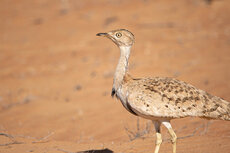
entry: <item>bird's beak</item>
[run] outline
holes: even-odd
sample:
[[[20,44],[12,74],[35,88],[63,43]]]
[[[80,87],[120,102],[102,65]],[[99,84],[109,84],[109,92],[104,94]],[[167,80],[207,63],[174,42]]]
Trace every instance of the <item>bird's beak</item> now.
[[[97,34],[95,35],[97,36],[108,36],[108,33],[99,33]]]

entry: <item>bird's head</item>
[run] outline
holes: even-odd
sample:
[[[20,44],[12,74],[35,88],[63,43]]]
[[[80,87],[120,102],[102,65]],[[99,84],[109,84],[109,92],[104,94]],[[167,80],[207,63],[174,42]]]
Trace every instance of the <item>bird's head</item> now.
[[[131,47],[133,45],[134,41],[134,35],[129,31],[125,29],[117,29],[119,30],[115,30],[105,33],[98,33],[97,36],[104,36],[110,39],[119,47],[125,46],[129,46]]]

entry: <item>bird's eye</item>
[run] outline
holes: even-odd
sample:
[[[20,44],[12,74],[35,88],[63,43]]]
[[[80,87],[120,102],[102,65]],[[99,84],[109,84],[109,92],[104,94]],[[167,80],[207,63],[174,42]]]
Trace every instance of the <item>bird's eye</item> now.
[[[119,38],[123,35],[120,33],[116,33],[116,37]]]

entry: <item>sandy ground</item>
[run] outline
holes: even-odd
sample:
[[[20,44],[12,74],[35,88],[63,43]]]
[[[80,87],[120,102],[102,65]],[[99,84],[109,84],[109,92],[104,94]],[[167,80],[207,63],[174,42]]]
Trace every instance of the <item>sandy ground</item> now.
[[[124,1],[118,0],[100,0],[96,1],[84,0],[39,0],[35,1],[27,0],[20,1],[6,0],[1,0],[0,9],[0,153],[25,153],[29,152],[40,153],[71,153],[90,150],[95,153],[152,153],[154,148],[155,134],[152,123],[143,119],[139,119],[126,111],[118,101],[110,97],[113,75],[119,55],[118,49],[111,41],[94,36],[99,32],[104,32],[115,29],[124,28],[128,29],[135,34],[136,40],[130,60],[130,73],[134,76],[165,76],[174,77],[192,84],[197,87],[230,101],[230,4],[228,0],[179,0],[175,1],[167,0],[128,0]],[[178,153],[230,153],[230,122],[224,121],[211,121],[195,118],[186,118],[171,121],[173,126],[179,138],[177,146]],[[161,146],[160,153],[172,152],[167,130],[162,127],[164,140]]]

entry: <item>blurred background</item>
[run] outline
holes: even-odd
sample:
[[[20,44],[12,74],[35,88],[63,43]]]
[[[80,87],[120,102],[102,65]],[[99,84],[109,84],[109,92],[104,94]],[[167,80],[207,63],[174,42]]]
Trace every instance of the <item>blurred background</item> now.
[[[134,77],[157,76],[164,76],[173,77],[188,82],[201,89],[230,101],[230,7],[229,0],[179,0],[175,1],[167,0],[51,0],[38,0],[34,1],[28,0],[15,1],[11,0],[1,0],[0,5],[0,152],[45,152],[75,152],[89,150],[95,150],[107,148],[114,152],[132,153],[145,152],[143,153],[153,152],[155,139],[155,131],[150,121],[139,119],[126,111],[118,100],[112,99],[110,95],[112,86],[113,75],[119,56],[119,49],[110,41],[103,38],[96,37],[96,33],[123,28],[130,30],[135,36],[135,43],[131,54],[129,71]],[[203,153],[230,152],[230,123],[222,121],[210,121],[193,118],[186,118],[178,120],[173,120],[172,124],[179,138],[177,148],[179,153]],[[171,144],[166,130],[162,127],[164,140],[160,152],[171,152]]]

